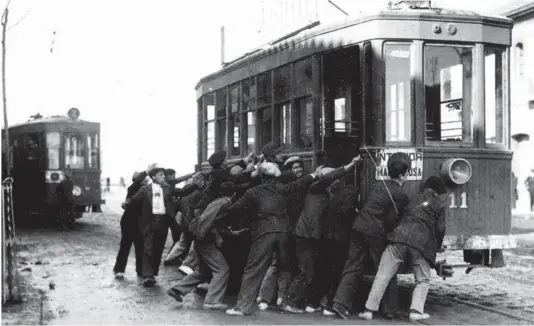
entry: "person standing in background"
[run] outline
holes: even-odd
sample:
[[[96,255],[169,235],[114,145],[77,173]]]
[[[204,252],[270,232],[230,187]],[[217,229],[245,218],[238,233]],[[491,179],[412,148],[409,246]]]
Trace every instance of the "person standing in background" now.
[[[532,169],[530,175],[525,181],[525,185],[530,195],[530,209],[533,213],[534,211],[534,169]]]

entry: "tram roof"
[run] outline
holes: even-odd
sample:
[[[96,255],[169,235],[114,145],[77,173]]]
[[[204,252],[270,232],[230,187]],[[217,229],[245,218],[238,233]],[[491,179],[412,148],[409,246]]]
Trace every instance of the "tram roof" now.
[[[331,32],[367,22],[377,20],[409,20],[432,21],[443,21],[445,17],[449,21],[461,23],[475,23],[508,28],[512,28],[514,23],[512,19],[503,16],[491,15],[483,15],[473,11],[438,8],[430,9],[396,9],[382,10],[374,14],[369,14],[326,25],[315,24],[306,29],[290,33],[288,37],[282,37],[263,46],[250,51],[228,63],[221,69],[200,79],[194,89],[198,89],[202,83],[206,82],[258,59],[277,52],[286,48],[296,47],[298,43],[307,42],[313,42],[313,38]]]
[[[10,129],[13,128],[22,126],[42,124],[59,124],[63,123],[68,124],[72,123],[85,124],[99,124],[96,122],[78,119],[74,120],[67,116],[59,115],[50,116],[34,119],[21,123],[16,124],[9,126]]]

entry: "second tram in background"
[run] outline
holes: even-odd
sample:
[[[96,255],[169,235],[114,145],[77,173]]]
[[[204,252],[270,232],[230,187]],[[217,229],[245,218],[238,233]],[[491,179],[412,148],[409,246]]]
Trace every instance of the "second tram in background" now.
[[[27,122],[9,127],[9,134],[12,151],[12,163],[2,165],[10,170],[13,181],[13,196],[15,217],[17,221],[31,221],[31,217],[44,216],[56,217],[59,205],[56,189],[57,185],[63,180],[65,170],[70,169],[74,186],[73,192],[75,203],[75,218],[81,218],[86,211],[102,212],[100,205],[105,203],[101,195],[100,144],[100,123],[79,120],[79,111],[74,108],[68,111],[68,116],[59,116],[43,117],[37,115]]]
[[[499,267],[504,265],[502,250],[515,247],[515,239],[511,232],[511,194],[510,99],[509,76],[511,35],[513,21],[504,17],[489,17],[466,11],[425,8],[398,9],[393,8],[330,26],[313,27],[247,54],[226,65],[220,70],[203,78],[196,87],[198,103],[198,164],[208,169],[207,158],[216,150],[227,150],[230,159],[239,159],[251,151],[258,151],[270,141],[278,142],[287,155],[299,155],[304,158],[306,169],[310,172],[318,162],[313,152],[324,149],[332,166],[340,166],[359,153],[364,159],[362,171],[356,183],[361,190],[363,203],[373,184],[387,178],[386,160],[395,151],[406,151],[412,159],[412,168],[405,188],[411,195],[420,190],[422,180],[431,176],[439,176],[446,180],[450,193],[450,205],[447,211],[446,250],[463,250],[467,265]]]

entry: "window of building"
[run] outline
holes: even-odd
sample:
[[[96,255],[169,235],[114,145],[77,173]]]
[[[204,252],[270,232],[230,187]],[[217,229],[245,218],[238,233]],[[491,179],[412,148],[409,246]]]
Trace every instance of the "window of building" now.
[[[240,144],[241,120],[239,90],[239,83],[230,86],[230,106],[231,111],[230,126],[232,141],[230,152],[229,154],[234,157],[236,156],[240,156]]]
[[[503,90],[505,84],[503,70],[505,49],[495,49],[487,48],[485,51],[485,125],[486,143],[491,144],[504,144],[504,101]]]
[[[48,169],[60,169],[60,132],[48,132],[46,135],[46,143],[48,154]]]
[[[257,86],[258,106],[265,106],[272,103],[272,92],[271,77],[271,73],[272,72],[268,71],[257,76]]]
[[[472,142],[473,128],[471,115],[472,111],[471,103],[472,85],[472,48],[465,46],[425,45],[424,54],[424,63],[426,107],[426,140],[431,141],[443,141]]]
[[[313,147],[313,102],[310,96],[306,98],[303,98],[298,101],[298,131],[297,138],[298,149],[309,149]]]
[[[204,137],[205,140],[204,145],[204,158],[207,159],[215,152],[215,97],[213,93],[204,96],[203,103],[203,114],[205,122],[204,125],[205,132]]]
[[[515,45],[515,69],[516,75],[519,79],[523,79],[524,75],[524,52],[523,43],[520,42]]]
[[[88,161],[88,168],[93,169],[97,169],[99,168],[98,163],[99,165],[99,138],[98,134],[88,134],[87,137],[87,147],[89,152]]]
[[[255,107],[256,89],[255,78],[250,78],[242,81],[242,109],[243,119],[247,122],[244,124],[248,127],[246,129],[247,147],[247,153],[253,152],[255,144],[255,124],[254,113]]]
[[[410,44],[386,44],[384,48],[385,66],[385,97],[386,114],[385,118],[386,124],[386,142],[394,142],[411,143],[412,139],[412,123],[411,86],[410,61]]]
[[[72,169],[85,169],[85,156],[84,139],[81,134],[65,134],[65,167]]]
[[[217,101],[216,110],[216,133],[215,146],[217,151],[224,150],[227,148],[226,143],[227,142],[226,135],[226,117],[227,95],[226,88],[222,88],[216,92],[216,103]]]
[[[292,132],[291,134],[292,126],[292,122],[291,115],[292,117],[291,104],[289,103],[283,103],[278,106],[280,121],[280,133],[281,145],[284,151],[290,151],[292,146]]]

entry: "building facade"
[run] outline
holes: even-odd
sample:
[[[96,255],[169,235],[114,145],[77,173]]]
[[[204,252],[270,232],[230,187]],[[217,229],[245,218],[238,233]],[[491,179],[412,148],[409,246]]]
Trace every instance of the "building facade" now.
[[[511,119],[512,149],[514,153],[512,164],[512,170],[517,179],[518,200],[516,204],[515,212],[519,214],[530,212],[530,197],[524,182],[534,167],[534,32],[534,1],[513,3],[498,13],[513,19],[515,23],[512,33],[511,62],[510,80],[511,84]]]

